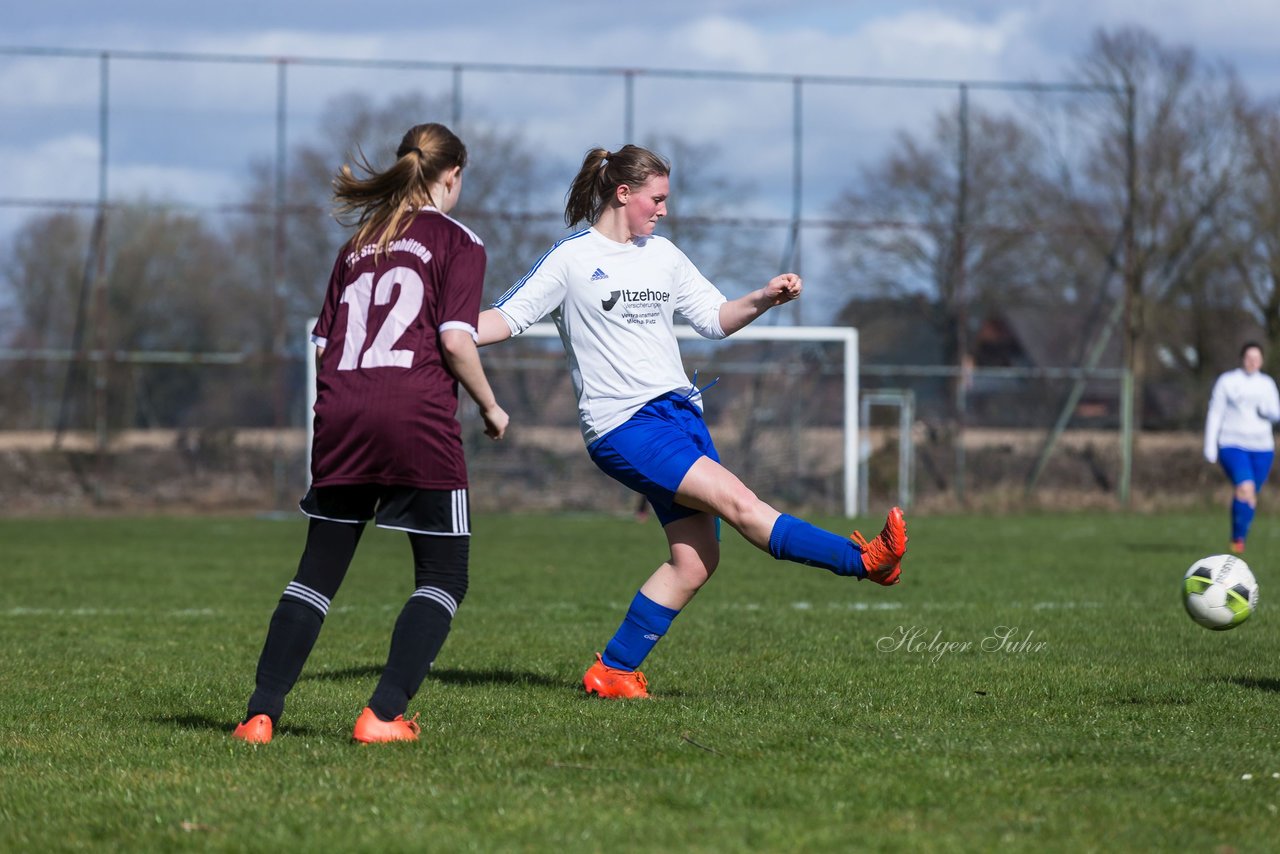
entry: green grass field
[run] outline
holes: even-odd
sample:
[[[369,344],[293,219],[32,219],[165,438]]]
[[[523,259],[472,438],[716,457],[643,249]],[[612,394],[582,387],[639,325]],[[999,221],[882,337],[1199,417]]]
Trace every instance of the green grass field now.
[[[411,706],[424,726],[418,744],[357,746],[349,729],[377,679],[394,617],[412,585],[404,536],[370,530],[271,745],[256,748],[228,738],[247,697],[268,618],[298,559],[303,522],[214,518],[0,521],[0,715],[0,851],[155,850],[485,851],[1216,850],[1274,850],[1280,831],[1280,624],[1269,610],[1270,568],[1280,551],[1280,532],[1272,519],[1260,516],[1247,555],[1262,585],[1262,611],[1236,631],[1216,634],[1193,625],[1178,603],[1181,575],[1193,560],[1224,545],[1225,513],[1147,516],[1104,515],[913,519],[903,584],[888,590],[769,559],[726,530],[722,568],[644,665],[656,700],[613,704],[582,696],[578,679],[663,551],[657,524],[600,516],[477,517],[471,589],[436,668]]]

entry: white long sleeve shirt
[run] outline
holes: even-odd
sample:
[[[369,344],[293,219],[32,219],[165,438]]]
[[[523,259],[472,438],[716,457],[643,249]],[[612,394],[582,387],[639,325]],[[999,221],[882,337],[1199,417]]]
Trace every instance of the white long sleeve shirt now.
[[[559,241],[516,284],[494,303],[515,336],[549,313],[558,329],[567,357],[578,402],[580,425],[587,445],[632,417],[646,402],[672,391],[691,391],[674,332],[674,316],[678,313],[702,336],[713,339],[726,337],[719,321],[719,311],[726,298],[670,240],[655,235],[621,244],[588,227]]]
[[[1232,447],[1250,451],[1267,451],[1275,449],[1272,422],[1280,420],[1280,393],[1273,378],[1259,371],[1250,374],[1239,368],[1221,374],[1214,384],[1205,423],[1204,444],[1204,455],[1209,462],[1217,462],[1219,447]]]

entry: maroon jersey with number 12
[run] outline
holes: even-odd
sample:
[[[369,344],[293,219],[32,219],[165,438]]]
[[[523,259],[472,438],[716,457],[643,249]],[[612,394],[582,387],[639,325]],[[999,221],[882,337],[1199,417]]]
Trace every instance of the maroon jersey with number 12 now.
[[[374,483],[432,489],[462,489],[468,485],[458,416],[458,383],[444,362],[438,335],[447,328],[475,332],[478,321],[486,259],[482,241],[464,225],[431,208],[417,213],[408,228],[389,244],[390,251],[375,254],[373,246],[346,245],[336,260],[313,339],[324,351],[318,371],[311,470],[314,486]]]

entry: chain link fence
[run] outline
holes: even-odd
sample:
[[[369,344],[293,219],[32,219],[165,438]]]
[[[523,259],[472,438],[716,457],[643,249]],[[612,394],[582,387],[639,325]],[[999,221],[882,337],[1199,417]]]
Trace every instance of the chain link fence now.
[[[474,201],[467,220],[488,237],[495,295],[534,257],[519,240],[544,248],[556,236],[564,182],[587,145],[653,140],[697,168],[686,196],[698,201],[681,212],[677,184],[667,232],[732,297],[785,269],[806,276],[806,298],[761,322],[858,327],[863,388],[910,389],[915,401],[913,495],[919,504],[941,506],[1056,489],[1113,502],[1131,463],[1121,429],[1124,391],[1117,343],[1093,361],[1081,345],[1034,353],[1035,327],[1012,328],[987,295],[1004,287],[1006,271],[985,271],[964,262],[966,245],[999,236],[1044,241],[1088,231],[1075,224],[979,214],[980,139],[994,138],[991,117],[1010,116],[1041,130],[1064,164],[1086,156],[1072,117],[1089,103],[1126,94],[1072,83],[978,82],[641,69],[0,47],[0,147],[32,165],[0,192],[0,234],[8,254],[7,326],[0,324],[0,452],[10,509],[123,507],[289,508],[305,485],[306,346],[298,330],[318,306],[324,280],[289,283],[307,264],[328,266],[342,236],[298,171],[315,152],[305,146],[373,103],[416,92],[467,139],[485,139],[511,171],[520,160],[521,204],[511,208],[496,188]],[[694,351],[687,365],[723,379],[709,395],[708,416],[723,454],[759,493],[789,509],[838,514],[841,497],[839,362],[823,345],[736,346],[727,342]],[[513,441],[498,449],[479,439],[465,405],[475,497],[480,507],[626,511],[632,499],[595,472],[580,445],[559,344],[542,342],[499,347],[483,355],[513,420]],[[855,191],[905,133],[928,139],[950,209],[933,220],[902,218],[860,202]],[[897,423],[888,412],[864,437],[871,505],[893,499],[899,486]],[[857,264],[907,234],[939,251],[939,278]],[[1119,302],[1121,270],[1101,268],[1089,299],[1104,314]],[[916,322],[920,301],[947,307],[947,322]],[[990,344],[995,361],[974,365],[970,357]],[[989,317],[1006,323],[1002,335],[987,329]]]

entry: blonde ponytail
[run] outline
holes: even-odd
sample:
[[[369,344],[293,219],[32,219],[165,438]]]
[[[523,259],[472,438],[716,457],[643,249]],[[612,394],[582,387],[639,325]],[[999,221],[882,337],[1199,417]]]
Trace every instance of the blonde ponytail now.
[[[448,169],[466,167],[467,150],[460,139],[442,124],[429,123],[414,126],[404,136],[397,150],[395,163],[382,172],[377,171],[359,151],[354,159],[365,176],[359,177],[344,163],[333,182],[338,221],[356,230],[349,245],[362,246],[377,238],[377,254],[385,252],[388,245],[402,233],[419,207],[438,203],[431,196],[431,188]]]

